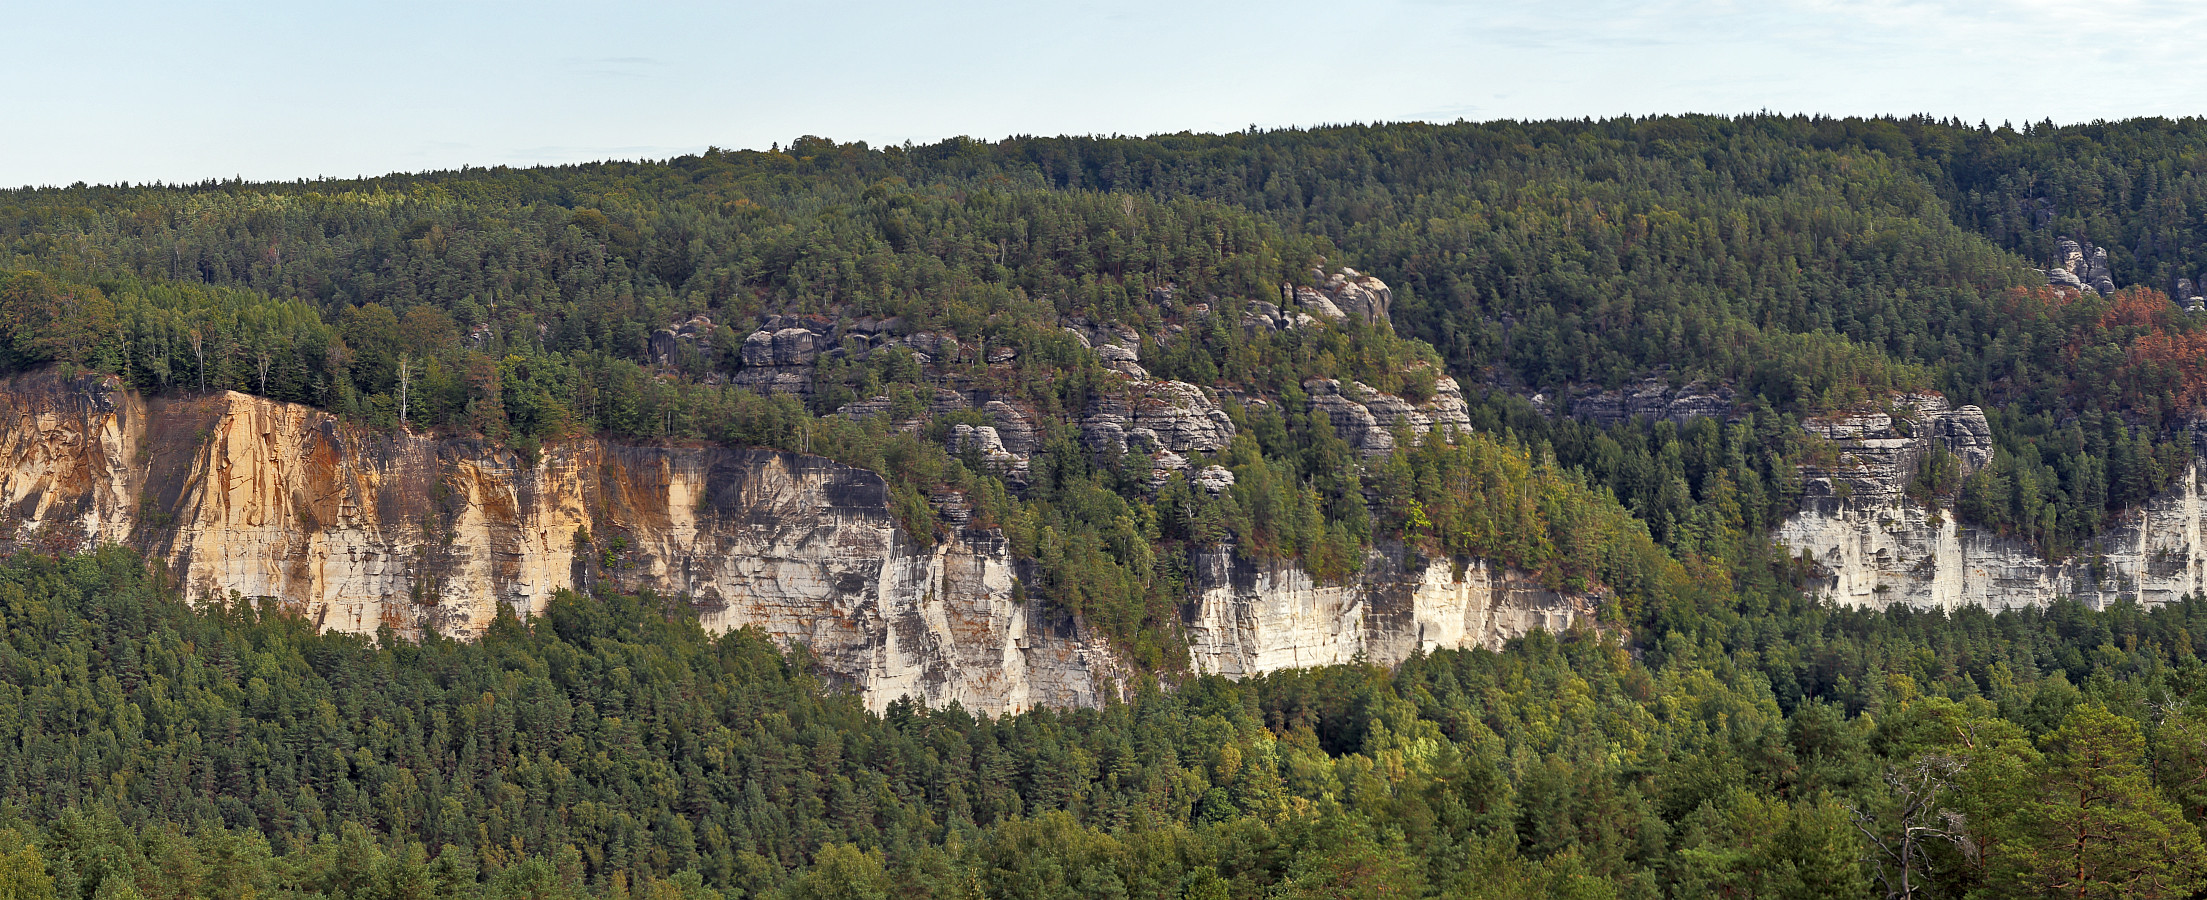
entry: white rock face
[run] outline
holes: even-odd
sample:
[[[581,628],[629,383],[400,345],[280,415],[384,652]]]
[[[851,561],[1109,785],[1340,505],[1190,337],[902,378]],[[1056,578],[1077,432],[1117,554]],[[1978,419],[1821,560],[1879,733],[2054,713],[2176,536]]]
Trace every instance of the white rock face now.
[[[882,477],[815,457],[760,450],[632,446],[585,439],[549,446],[535,463],[478,441],[368,432],[310,408],[231,393],[195,400],[141,399],[104,379],[27,375],[0,384],[0,541],[57,550],[99,542],[129,543],[165,566],[193,597],[272,597],[328,629],[479,636],[504,606],[525,617],[543,611],[557,591],[603,583],[687,598],[711,631],[754,627],[787,644],[805,644],[829,676],[854,685],[877,711],[902,696],[995,714],[1043,706],[1091,706],[1118,694],[1129,672],[1099,636],[1041,600],[1020,600],[1017,563],[999,532],[964,528],[934,546],[919,546],[898,527]],[[1532,627],[1563,628],[1593,606],[1543,591],[1522,576],[1441,562],[1405,572],[1400,548],[1370,555],[1364,574],[1343,585],[1319,585],[1293,566],[1238,564],[1226,550],[1199,559],[1196,666],[1234,675],[1356,659],[1394,663],[1419,647],[1493,646]],[[1202,426],[1158,429],[1151,441],[1201,444],[1217,438]],[[1003,436],[977,426],[960,438],[1002,453]]]
[[[1990,431],[1974,406],[1949,411],[1942,397],[1905,397],[1915,422],[1905,435],[1889,415],[1876,414],[1834,419],[1812,426],[1841,446],[1840,464],[1827,470],[1808,470],[1804,509],[1781,525],[1776,538],[1795,552],[1809,554],[1824,580],[1819,590],[1838,603],[1879,608],[1895,605],[1953,610],[1970,604],[1995,609],[2044,605],[2065,596],[2102,607],[2126,596],[2145,603],[2167,603],[2191,593],[2207,593],[2207,486],[2196,462],[2176,489],[2122,515],[2091,549],[2059,564],[2046,561],[2029,546],[1974,527],[1958,525],[1953,510],[1925,508],[1903,494],[1917,459],[1942,443],[1970,471],[1991,458]]]
[[[1359,659],[1384,666],[1399,662],[1415,651],[1477,647],[1495,648],[1536,628],[1559,632],[1594,614],[1594,599],[1551,592],[1520,572],[1494,570],[1482,562],[1470,562],[1460,569],[1448,560],[1429,561],[1404,570],[1401,547],[1368,552],[1364,572],[1339,585],[1318,584],[1300,568],[1239,560],[1230,548],[1200,553],[1195,560],[1195,579],[1200,586],[1194,619],[1189,623],[1192,664],[1201,672],[1237,677],[1288,668],[1346,663]]]

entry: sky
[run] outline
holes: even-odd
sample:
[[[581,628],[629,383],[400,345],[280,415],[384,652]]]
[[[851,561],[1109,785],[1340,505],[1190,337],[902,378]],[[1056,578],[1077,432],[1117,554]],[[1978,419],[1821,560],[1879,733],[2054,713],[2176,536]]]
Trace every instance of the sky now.
[[[1443,121],[1769,111],[1857,115],[1926,113],[1994,124],[2207,114],[2207,4],[2136,0],[1776,0],[1475,2],[1471,0],[1002,2],[595,2],[465,0],[150,2],[0,0],[11,39],[0,53],[0,185],[338,177],[447,168],[669,157],[716,147],[761,149],[806,134],[877,145],[1020,134],[1145,134],[1408,120]]]

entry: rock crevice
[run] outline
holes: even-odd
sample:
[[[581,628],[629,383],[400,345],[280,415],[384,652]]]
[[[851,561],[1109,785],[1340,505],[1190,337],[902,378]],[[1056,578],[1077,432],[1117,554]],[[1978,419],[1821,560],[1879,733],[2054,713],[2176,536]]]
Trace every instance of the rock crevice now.
[[[1000,532],[966,527],[927,547],[901,532],[881,476],[812,456],[709,446],[641,446],[586,439],[548,445],[535,461],[478,440],[368,431],[311,408],[231,392],[197,399],[142,399],[104,378],[35,374],[0,383],[0,542],[60,551],[102,542],[130,544],[169,570],[192,597],[274,598],[329,630],[478,637],[505,606],[526,617],[542,612],[557,591],[603,583],[686,598],[711,631],[755,627],[783,643],[806,645],[825,673],[856,688],[876,710],[903,696],[995,714],[1041,706],[1093,706],[1118,693],[1128,674],[1117,653],[1076,619],[1021,591],[1018,563]],[[1198,669],[1235,675],[1361,658],[1392,663],[1423,647],[1493,646],[1532,627],[1564,628],[1592,606],[1541,590],[1524,576],[1465,562],[1406,564],[1402,549],[1372,553],[1362,575],[1343,585],[1320,585],[1292,565],[1237,562],[1229,550],[1200,554],[1191,626]],[[1151,381],[1121,412],[1120,440],[1165,454],[1216,450],[1232,437],[1231,422],[1194,386]],[[1013,416],[952,434],[990,461],[1012,466],[1033,437]]]

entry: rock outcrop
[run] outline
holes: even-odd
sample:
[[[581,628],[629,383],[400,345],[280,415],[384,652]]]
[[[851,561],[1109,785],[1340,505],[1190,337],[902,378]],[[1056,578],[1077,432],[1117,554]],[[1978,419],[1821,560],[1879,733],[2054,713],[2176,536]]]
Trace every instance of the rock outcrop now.
[[[1227,413],[1199,387],[1184,382],[1139,380],[1129,383],[1122,392],[1093,399],[1080,423],[1084,443],[1096,451],[1152,453],[1167,451],[1180,454],[1221,451],[1231,444],[1236,428]]]
[[[1091,705],[1118,688],[1115,658],[1068,617],[1048,615],[1040,602],[1015,600],[1014,562],[1000,534],[968,529],[933,547],[916,546],[897,526],[881,476],[811,456],[711,447],[644,447],[585,440],[553,445],[535,463],[479,442],[363,432],[315,409],[231,393],[199,400],[142,400],[102,379],[30,376],[0,387],[0,450],[14,463],[0,471],[0,536],[17,543],[41,541],[56,549],[93,541],[128,543],[167,565],[192,597],[273,597],[325,628],[356,632],[433,630],[463,638],[479,634],[505,605],[525,616],[541,611],[556,591],[604,581],[686,597],[711,630],[756,627],[785,642],[806,643],[826,671],[859,686],[877,707],[901,695],[995,712],[1041,705]]]
[[[1357,381],[1345,386],[1333,379],[1313,379],[1303,385],[1313,407],[1326,413],[1338,436],[1367,456],[1378,456],[1396,450],[1395,430],[1401,425],[1413,437],[1435,431],[1469,432],[1470,426],[1469,411],[1456,380],[1447,376],[1437,375],[1431,395],[1416,404],[1395,395],[1382,393]]]
[[[1803,509],[1780,527],[1777,539],[1816,564],[1822,593],[1840,603],[1881,608],[1893,605],[1947,609],[1976,605],[1992,609],[2038,606],[2069,596],[2100,607],[2124,597],[2147,603],[2169,602],[2207,590],[2207,486],[2197,462],[2174,490],[2125,513],[2090,548],[2063,562],[2047,562],[2031,546],[1958,522],[1951,509],[1913,501],[1905,492],[1919,459],[1938,448],[1947,451],[1967,472],[1987,462],[1992,452],[1990,429],[1977,408],[1948,409],[1942,397],[1920,395],[1902,398],[1900,417],[1878,412],[1829,419],[1810,426],[1839,446],[1838,464],[1806,469]]]
[[[1282,308],[1299,307],[1310,315],[1323,319],[1338,320],[1354,317],[1369,323],[1389,321],[1392,298],[1391,289],[1378,278],[1360,273],[1353,269],[1343,268],[1330,275],[1316,268],[1310,272],[1319,284],[1318,288],[1283,285]]]
[[[1634,419],[1665,420],[1681,424],[1696,418],[1707,417],[1722,421],[1730,418],[1734,411],[1734,396],[1729,388],[1697,381],[1676,386],[1663,379],[1651,378],[1626,387],[1606,390],[1583,388],[1570,393],[1567,413],[1575,418],[1608,427]],[[1542,395],[1532,398],[1536,406],[1551,406],[1549,398]]]
[[[2104,296],[2114,293],[2116,289],[2105,248],[2097,247],[2087,240],[2064,238],[2057,243],[2055,266],[2041,271],[2050,285],[2080,291],[2090,289]]]
[[[710,630],[756,627],[784,642],[806,644],[825,672],[856,687],[877,710],[902,695],[996,714],[1039,706],[1094,705],[1117,693],[1126,675],[1117,655],[1078,620],[1019,590],[1019,566],[999,532],[965,527],[927,547],[900,530],[882,477],[812,456],[705,446],[636,446],[588,439],[553,444],[534,460],[480,441],[362,430],[316,409],[233,393],[195,399],[142,399],[105,378],[40,374],[0,381],[0,543],[63,550],[99,541],[130,544],[167,569],[192,597],[272,598],[328,629],[478,636],[504,607],[526,617],[541,612],[557,591],[605,583],[685,598]],[[1355,658],[1392,663],[1418,648],[1491,645],[1535,627],[1562,628],[1592,609],[1592,600],[1547,593],[1523,576],[1464,561],[1408,564],[1401,549],[1372,553],[1363,574],[1342,585],[1318,585],[1294,567],[1237,562],[1229,552],[1205,554],[1195,568],[1195,663],[1205,671],[1241,674]],[[1131,444],[1154,442],[1162,455],[1216,449],[1232,434],[1194,387],[1150,381],[1154,394],[1122,411],[1120,435]],[[954,429],[951,440],[1007,466],[1034,436],[1002,424]],[[1205,491],[1225,491],[1232,476],[1215,465],[1190,474]]]
[[[1494,646],[1537,628],[1559,632],[1593,616],[1595,599],[1553,592],[1520,572],[1493,569],[1477,561],[1414,560],[1399,546],[1369,551],[1362,574],[1341,585],[1319,584],[1299,568],[1246,561],[1228,548],[1197,554],[1193,573],[1201,586],[1189,629],[1192,663],[1199,671],[1237,677],[1287,668],[1347,663],[1360,659],[1388,665],[1406,658],[1413,652],[1472,646]]]

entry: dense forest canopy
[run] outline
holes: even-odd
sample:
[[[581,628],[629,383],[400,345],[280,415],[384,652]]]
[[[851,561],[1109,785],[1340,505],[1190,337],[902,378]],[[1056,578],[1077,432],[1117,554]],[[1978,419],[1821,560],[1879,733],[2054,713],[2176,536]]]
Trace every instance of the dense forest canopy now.
[[[2207,271],[2207,238],[2196,221],[2207,123],[2194,119],[1993,128],[1943,120],[1747,116],[1369,126],[1140,138],[1018,138],[879,148],[806,137],[768,151],[717,151],[655,163],[478,169],[344,181],[27,189],[0,193],[0,251],[17,267],[100,287],[106,303],[38,298],[52,291],[11,287],[10,320],[36,325],[7,349],[16,366],[57,358],[121,373],[150,390],[240,388],[395,425],[403,379],[410,424],[477,431],[528,445],[584,430],[638,436],[727,437],[726,402],[694,387],[736,364],[742,334],[762,312],[876,316],[1020,348],[1048,345],[1061,315],[1127,323],[1150,335],[1174,319],[1148,298],[1162,284],[1229,303],[1266,299],[1322,262],[1379,273],[1396,288],[1395,331],[1431,346],[1459,378],[1527,393],[1575,384],[1615,387],[1646,377],[1719,380],[1794,416],[1869,402],[1895,389],[1932,388],[1995,412],[2008,495],[1965,505],[1970,515],[2066,555],[2139,492],[2101,486],[2115,444],[2144,438],[2164,457],[2207,383],[2196,318],[2149,294],[2104,298],[2038,290],[2065,236],[2103,245],[2115,284],[2165,292]],[[1217,340],[1175,377],[1270,392],[1313,373],[1391,387],[1414,349],[1307,355],[1291,369],[1212,366],[1237,357]],[[809,412],[829,413],[855,398],[912,394],[918,375],[887,364],[822,372]],[[1090,381],[1047,377],[1066,363],[1063,352],[1027,355],[1007,386],[1052,409],[1077,402]],[[664,361],[650,350],[651,332],[703,312],[725,331]],[[650,376],[664,362],[686,375],[674,384]],[[2146,471],[2149,491],[2174,475]],[[2082,420],[2085,441],[2060,433]]]
[[[901,703],[877,718],[755,633],[707,636],[677,598],[568,594],[528,622],[502,619],[480,643],[323,635],[287,613],[232,599],[194,609],[123,551],[10,559],[0,569],[0,897],[733,897],[1942,896],[2190,896],[2207,886],[2207,728],[2187,702],[2201,686],[2201,603],[1948,616],[1827,610],[1802,594],[1803,566],[1767,536],[1802,497],[1799,466],[1826,453],[1801,422],[1925,389],[1987,409],[1998,452],[1967,479],[1930,473],[1910,488],[2057,558],[2082,551],[2110,518],[2182,477],[2207,378],[2207,318],[2184,308],[2207,271],[2207,119],[1989,128],[1948,120],[1747,116],[1367,126],[1141,138],[1018,138],[878,148],[817,138],[668,160],[264,184],[78,186],[0,192],[0,368],[73,367],[111,373],[147,393],[248,392],[328,409],[364,426],[486,436],[526,456],[559,439],[704,440],[814,452],[885,473],[902,524],[922,543],[949,534],[928,497],[956,492],[1034,568],[1025,589],[1091,622],[1144,676],[1134,698],[1102,708],[992,718]],[[1190,549],[1227,545],[1340,580],[1394,543],[1433,558],[1488,559],[1609,600],[1600,629],[1371,666],[1277,673],[1237,684],[1188,674],[1181,625]],[[1195,461],[1235,476],[1218,492],[1085,442],[1074,418],[1124,379],[1068,322],[1140,335],[1139,366],[1221,396],[1234,439]],[[1473,430],[1366,456],[1345,442],[1304,388],[1321,378],[1422,402],[1445,374],[1464,385]],[[747,333],[796,316],[937,337],[926,354],[830,348],[790,392],[745,382]],[[1722,384],[1734,400],[1724,419],[1592,425],[1531,401],[1648,382]],[[1036,415],[1036,453],[1017,478],[948,438],[972,411],[930,411],[947,383],[1009,400]],[[1243,316],[1349,265],[1393,286],[1391,315],[1251,330]],[[2048,284],[2066,239],[2105,248],[2110,292]]]
[[[2207,886],[2199,829],[2207,814],[2207,722],[2181,701],[2202,687],[2207,605],[1939,615],[1835,611],[1798,601],[1749,615],[1682,619],[1645,655],[1592,632],[1527,637],[1504,651],[1444,651],[1386,670],[1361,665],[1276,673],[1239,683],[1204,677],[1098,708],[992,718],[899,702],[875,717],[753,631],[707,636],[682,604],[646,595],[563,596],[526,624],[506,616],[478,643],[329,634],[271,604],[185,605],[124,550],[66,558],[14,557],[0,568],[0,883],[17,897],[793,897],[1567,897],[1872,896],[1907,876],[1929,896],[2171,896]]]

